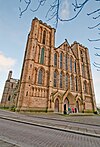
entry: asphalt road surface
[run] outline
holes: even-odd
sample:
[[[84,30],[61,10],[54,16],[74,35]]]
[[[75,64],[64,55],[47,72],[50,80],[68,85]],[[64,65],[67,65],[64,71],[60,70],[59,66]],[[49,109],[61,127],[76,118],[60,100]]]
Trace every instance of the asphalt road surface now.
[[[55,127],[68,130],[73,131],[78,131],[86,134],[86,133],[98,135],[100,136],[100,116],[73,116],[75,117],[71,116],[67,117],[61,115],[53,114],[49,115],[51,114],[23,114],[17,113],[1,110],[0,111],[0,118],[7,117],[5,118],[17,119],[21,121],[24,121],[35,124],[46,125],[51,127]]]
[[[45,128],[32,125],[25,124],[12,121],[3,119],[0,119],[0,139],[2,140],[6,140],[7,142],[15,144],[19,146],[20,147],[100,147],[100,138],[85,136],[86,135],[82,135],[66,132],[57,130]],[[1,145],[0,147],[2,147]],[[9,147],[11,147],[10,145]]]

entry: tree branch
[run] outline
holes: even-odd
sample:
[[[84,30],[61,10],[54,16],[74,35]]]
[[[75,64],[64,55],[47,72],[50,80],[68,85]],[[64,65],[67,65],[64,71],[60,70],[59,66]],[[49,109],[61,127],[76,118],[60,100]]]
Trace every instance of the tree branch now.
[[[100,11],[100,9],[98,9],[92,12],[87,14],[88,16],[98,12]]]
[[[19,8],[20,14],[20,18],[24,12],[28,10],[26,9],[28,9],[30,4],[31,4],[31,0],[28,1],[24,0],[24,1],[26,4],[26,8],[23,10],[22,11],[20,6]],[[22,2],[22,0],[19,1]]]
[[[100,68],[100,66],[97,66],[99,65],[94,62],[93,64],[96,68]]]
[[[39,11],[38,10],[41,6],[45,6],[44,5],[47,0],[39,0],[41,1],[37,0],[39,1],[39,3],[36,9],[32,10],[34,9],[29,9],[33,12]]]
[[[100,39],[88,39],[90,42],[95,41],[100,41]]]
[[[56,28],[57,28],[59,17],[59,10],[61,2],[60,0],[53,0],[55,1],[51,4],[53,5],[50,5],[50,7],[48,11],[47,10],[46,18],[49,18],[47,20],[49,21],[50,20],[54,18],[55,18],[55,24]]]
[[[100,15],[97,16],[92,18],[95,19],[96,19],[100,17]]]
[[[100,48],[93,47],[95,48],[93,49],[100,50]]]
[[[93,29],[99,26],[100,24],[99,22],[98,24],[92,27],[88,27],[89,29]]]
[[[100,57],[100,54],[97,53],[94,55]]]
[[[78,9],[78,11],[75,16],[69,19],[61,19],[59,16],[59,20],[62,21],[70,21],[76,18],[80,13],[89,0],[85,0],[82,4],[78,4],[77,0],[75,0],[75,5],[73,2],[72,4],[74,7],[74,11],[77,11]]]
[[[50,5],[50,7],[47,12],[46,15],[47,21],[54,19],[55,26],[57,29],[58,21],[61,21],[66,22],[71,21],[78,17],[78,16],[82,11],[86,4],[89,4],[87,3],[91,0],[81,0],[81,2],[80,4],[78,0],[74,0],[73,4],[72,2],[72,6],[74,10],[74,12],[75,12],[73,16],[67,19],[65,19],[61,18],[60,14],[60,10],[61,2],[65,1],[63,0],[53,0],[53,1]],[[20,18],[22,16],[24,12],[26,12],[29,8],[31,4],[34,0],[23,0],[19,0],[21,4],[22,2],[23,1],[25,3],[25,7],[22,11],[21,7],[19,7],[20,14]],[[100,7],[95,10],[87,14],[88,16],[93,15],[93,20],[99,20],[100,16]],[[47,0],[38,0],[37,2],[37,6],[35,6],[35,9],[31,9],[30,7],[31,12],[35,12],[38,11],[41,6],[44,6]],[[99,31],[100,29],[100,23],[97,24],[93,26],[87,28],[92,29],[99,27],[98,28]],[[96,39],[87,39],[91,42],[97,41],[96,42],[100,41],[100,38]],[[94,65],[97,69],[99,65],[98,64],[98,63],[94,62]],[[100,57],[100,54],[97,53],[94,55]],[[99,50],[100,50],[100,48],[94,47],[94,49]],[[93,0],[96,2],[100,2],[100,0]],[[100,33],[98,33],[99,34],[100,36]]]

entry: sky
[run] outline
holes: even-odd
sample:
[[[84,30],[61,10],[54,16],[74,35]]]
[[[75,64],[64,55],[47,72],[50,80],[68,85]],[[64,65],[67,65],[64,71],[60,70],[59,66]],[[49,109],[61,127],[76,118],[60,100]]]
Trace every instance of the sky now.
[[[21,18],[19,16],[20,12],[19,11],[19,5],[23,10],[25,7],[24,0],[20,4],[20,0],[0,0],[0,101],[1,99],[5,82],[7,78],[9,70],[13,70],[13,78],[18,79],[20,79],[21,72],[24,55],[27,38],[31,25],[31,21],[36,17],[51,26],[54,27],[54,20],[48,22],[45,16],[50,4],[53,0],[49,1],[47,0],[47,2],[44,7],[41,7],[38,11],[34,13],[30,11],[30,7],[32,9],[36,8],[37,4],[37,0],[34,0],[27,11],[23,14]],[[100,47],[100,41],[98,42],[92,42],[88,41],[88,37],[90,39],[98,38],[98,33],[97,29],[91,30],[87,28],[96,24],[98,23],[95,21],[93,21],[92,17],[87,16],[87,12],[88,13],[100,7],[100,2],[95,2],[95,0],[90,0],[86,6],[84,8],[77,18],[69,22],[59,22],[57,27],[56,30],[55,46],[57,47],[67,39],[69,43],[70,44],[71,44],[75,41],[80,42],[78,43],[82,44],[89,49],[90,58],[91,62],[91,67],[94,86],[96,101],[97,104],[100,104],[100,74],[94,66],[93,64],[94,62],[98,62],[99,64],[99,59],[100,57],[97,57],[93,54],[97,53],[93,46]],[[72,2],[76,0],[62,0],[62,2],[60,10],[60,15],[63,19],[68,18],[69,18],[74,14],[71,3]]]

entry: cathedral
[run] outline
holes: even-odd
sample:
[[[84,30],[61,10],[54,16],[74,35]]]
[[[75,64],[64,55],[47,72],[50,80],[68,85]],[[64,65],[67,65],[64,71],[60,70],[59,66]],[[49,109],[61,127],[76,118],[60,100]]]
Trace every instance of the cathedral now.
[[[96,104],[94,90],[91,70],[90,61],[88,50],[89,49],[80,44],[76,42],[74,42],[71,46],[66,39],[65,40],[60,46],[56,47],[55,46],[55,34],[56,30],[50,26],[45,23],[44,23],[36,18],[35,17],[32,21],[31,28],[28,36],[25,53],[22,69],[20,81],[19,86],[19,91],[17,101],[17,111],[28,111],[49,112],[53,112],[62,113],[66,112],[70,109],[71,111],[73,108],[78,112],[95,112],[96,110]]]
[[[90,60],[89,56],[88,49],[82,45],[76,42],[74,42],[71,46],[66,39],[60,46],[59,45],[56,49],[55,44],[55,29],[45,23],[44,23],[36,18],[35,17],[32,21],[31,28],[28,36],[25,53],[21,76],[20,83],[20,89],[19,93],[17,106],[17,110],[21,111],[35,111],[56,112],[63,113],[64,111],[68,111],[68,108],[73,109],[71,108],[75,108],[78,112],[92,112],[96,111],[96,106],[94,90],[90,64]]]

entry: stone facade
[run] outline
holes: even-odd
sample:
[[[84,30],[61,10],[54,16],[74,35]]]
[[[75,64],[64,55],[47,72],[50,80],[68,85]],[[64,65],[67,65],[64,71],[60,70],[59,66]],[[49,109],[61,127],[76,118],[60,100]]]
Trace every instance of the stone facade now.
[[[32,22],[30,33],[29,33],[26,47],[24,60],[22,70],[20,82],[20,88],[17,107],[17,110],[24,111],[22,110],[33,111],[50,111],[63,113],[63,112],[68,110],[69,106],[71,109],[75,107],[77,112],[91,112],[96,111],[95,95],[94,92],[92,77],[91,73],[90,60],[88,50],[87,48],[76,42],[74,42],[71,46],[66,39],[63,44],[56,48],[55,45],[55,32],[56,30],[50,26],[49,26],[36,18],[34,18]]]
[[[5,83],[5,85],[2,97],[1,104],[2,107],[8,107],[9,108],[16,107],[17,103],[18,94],[18,90],[19,80],[15,79],[12,78],[12,71],[9,71],[8,77]]]

